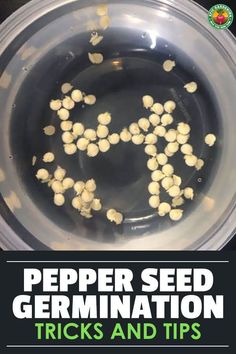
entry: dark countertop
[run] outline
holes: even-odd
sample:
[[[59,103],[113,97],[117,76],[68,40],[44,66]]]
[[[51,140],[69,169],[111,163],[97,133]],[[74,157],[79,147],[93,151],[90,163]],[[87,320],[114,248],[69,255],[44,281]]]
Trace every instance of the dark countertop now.
[[[0,24],[6,18],[9,16],[16,10],[21,6],[30,1],[28,0],[0,0]],[[231,7],[231,8],[234,12],[235,18],[234,22],[230,29],[235,36],[236,36],[236,1],[234,0],[224,0],[223,3],[227,5]],[[222,3],[220,0],[216,1],[217,0],[194,0],[197,2],[201,5],[208,9],[216,4],[221,3]],[[236,235],[232,240],[225,248],[227,250],[236,250]]]

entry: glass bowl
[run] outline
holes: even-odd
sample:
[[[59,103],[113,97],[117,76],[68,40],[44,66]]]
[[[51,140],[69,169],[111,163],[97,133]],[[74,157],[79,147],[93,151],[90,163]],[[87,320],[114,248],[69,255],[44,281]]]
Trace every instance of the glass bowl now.
[[[1,116],[0,145],[0,243],[3,249],[15,250],[214,250],[222,248],[233,236],[236,224],[235,198],[236,188],[236,174],[235,161],[236,141],[235,59],[236,53],[235,39],[228,30],[215,30],[208,22],[207,11],[192,1],[180,0],[113,0],[107,1],[111,23],[106,32],[99,29],[96,8],[100,3],[94,0],[34,0],[21,8],[0,26],[0,94]],[[83,152],[70,157],[65,156],[60,139],[59,121],[49,108],[49,101],[60,96],[60,87],[64,82],[68,82],[88,93],[95,94],[98,100],[94,106],[78,107],[73,112],[72,121],[81,121],[88,127],[95,127],[97,114],[108,110],[113,115],[111,130],[116,132],[147,114],[142,105],[142,95],[152,94],[159,103],[172,99],[176,101],[175,122],[186,121],[192,126],[191,143],[196,154],[207,162],[201,172],[186,167],[181,156],[175,158],[172,163],[183,179],[183,187],[192,186],[197,197],[184,205],[184,218],[176,224],[167,218],[158,218],[157,212],[149,207],[147,186],[150,181],[150,174],[146,167],[147,158],[142,147],[123,143],[113,147],[109,152],[94,159],[88,158]],[[65,167],[69,175],[77,180],[95,178],[98,186],[97,194],[103,201],[103,210],[90,220],[82,219],[68,201],[61,209],[54,205],[52,192],[44,185],[37,182],[35,176],[38,168],[42,167],[41,158],[46,151],[53,151],[57,159],[50,169],[55,169],[57,165]],[[118,226],[107,221],[106,213],[109,208],[121,210],[125,216],[124,224]],[[100,65],[92,65],[87,58],[90,51],[103,52],[104,62]],[[91,33],[97,30],[104,35],[104,40],[94,49],[89,42]],[[204,137],[210,131],[217,136],[217,144],[211,149],[204,144]],[[176,61],[176,68],[168,74],[163,71],[162,64],[168,58]],[[191,81],[198,82],[198,90],[193,96],[186,92],[183,85]],[[50,138],[43,134],[43,127],[50,124],[56,125],[57,134]],[[34,154],[38,158],[35,166],[31,166]]]

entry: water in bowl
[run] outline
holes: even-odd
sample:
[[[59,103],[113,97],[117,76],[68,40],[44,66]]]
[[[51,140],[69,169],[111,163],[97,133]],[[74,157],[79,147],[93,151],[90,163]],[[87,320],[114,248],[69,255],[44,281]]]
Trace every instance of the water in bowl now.
[[[185,217],[194,210],[199,198],[207,189],[216,166],[218,148],[210,149],[204,144],[204,136],[211,131],[218,136],[220,131],[217,109],[213,103],[214,99],[208,89],[208,81],[198,65],[177,47],[161,38],[156,41],[143,33],[110,29],[99,48],[104,56],[104,62],[100,65],[93,65],[89,62],[87,54],[91,49],[87,39],[88,33],[71,37],[69,42],[64,43],[64,50],[55,54],[53,60],[50,52],[29,72],[16,101],[18,109],[13,113],[14,117],[12,124],[20,119],[19,114],[23,109],[27,118],[24,124],[13,131],[11,138],[14,153],[17,158],[15,162],[21,170],[21,178],[30,196],[41,211],[57,225],[66,231],[101,242],[112,241],[124,237],[130,238],[171,227],[172,223],[168,218],[158,218],[156,210],[151,209],[148,203],[149,196],[148,185],[151,181],[151,173],[146,166],[148,158],[144,152],[144,146],[136,146],[131,143],[122,143],[111,147],[110,151],[91,159],[85,153],[79,152],[72,157],[64,155],[59,119],[49,109],[49,100],[61,97],[60,88],[62,83],[69,82],[88,94],[94,94],[97,99],[96,105],[92,106],[79,105],[74,109],[71,117],[74,122],[81,122],[88,128],[95,128],[97,124],[97,114],[108,111],[112,114],[112,122],[109,128],[111,133],[120,131],[125,127],[143,117],[147,117],[151,114],[142,106],[142,96],[148,94],[153,96],[157,102],[163,103],[168,100],[173,100],[178,104],[174,114],[174,128],[178,122],[185,121],[193,127],[190,142],[194,148],[194,153],[206,161],[206,166],[200,172],[186,166],[181,153],[168,160],[175,167],[175,171],[183,180],[183,187],[190,186],[196,191],[196,200],[185,203]],[[103,210],[90,220],[83,220],[71,206],[72,191],[67,193],[68,200],[63,208],[58,208],[53,205],[53,194],[46,186],[37,182],[34,175],[41,162],[32,168],[31,159],[34,154],[40,158],[46,151],[52,151],[56,156],[56,162],[50,166],[51,172],[59,165],[65,168],[69,176],[77,180],[95,179],[97,183],[97,197],[102,198]],[[125,223],[117,227],[106,220],[106,211],[110,208],[115,208],[125,214]],[[42,134],[43,127],[51,123],[57,127],[57,135],[48,138]],[[163,71],[162,64],[167,59],[174,59],[177,65],[170,74]],[[188,94],[183,86],[190,81],[197,81],[199,89],[196,94]],[[164,140],[159,139],[158,148],[162,153]],[[163,201],[170,201],[165,192],[160,195]],[[29,92],[29,97],[25,98],[22,92]],[[29,104],[31,94],[33,103]]]

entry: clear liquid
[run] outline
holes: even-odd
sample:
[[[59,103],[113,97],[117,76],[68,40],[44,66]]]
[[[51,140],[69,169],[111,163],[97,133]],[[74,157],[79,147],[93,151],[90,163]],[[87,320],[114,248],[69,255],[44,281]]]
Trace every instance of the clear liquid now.
[[[147,117],[151,114],[142,106],[142,95],[151,94],[157,102],[163,103],[168,100],[173,100],[178,104],[174,114],[175,123],[170,128],[175,128],[177,123],[181,121],[188,122],[192,128],[190,143],[194,148],[194,154],[206,161],[206,166],[200,172],[186,166],[181,152],[168,160],[175,168],[175,173],[183,179],[182,187],[191,186],[196,192],[196,200],[185,204],[185,217],[192,212],[201,196],[207,189],[215,169],[218,151],[207,147],[204,143],[204,137],[209,132],[219,135],[219,122],[211,94],[208,90],[207,78],[201,73],[201,69],[176,47],[159,39],[157,46],[151,49],[147,39],[141,32],[137,43],[137,33],[124,34],[129,39],[115,45],[111,39],[113,35],[123,39],[124,33],[109,33],[99,49],[104,55],[105,61],[100,65],[90,65],[86,53],[92,49],[83,38],[74,37],[68,47],[76,48],[77,43],[84,43],[82,56],[70,51],[66,57],[59,57],[57,66],[51,74],[49,85],[47,76],[50,71],[42,71],[46,64],[40,62],[38,72],[43,73],[41,80],[42,87],[38,87],[40,94],[34,108],[34,124],[29,120],[24,131],[24,143],[16,161],[22,169],[22,176],[28,192],[34,201],[44,213],[63,229],[100,241],[114,240],[118,237],[130,237],[170,227],[171,223],[168,217],[164,218],[157,217],[157,212],[149,207],[148,185],[151,181],[151,173],[146,166],[148,158],[144,151],[144,146],[136,146],[132,143],[121,143],[111,147],[110,151],[95,158],[90,158],[82,151],[73,156],[65,156],[60,129],[60,120],[48,108],[49,99],[60,97],[60,87],[62,83],[69,82],[88,94],[93,94],[98,98],[95,106],[85,106],[79,105],[74,109],[70,119],[81,122],[88,128],[95,128],[97,124],[97,114],[108,111],[112,114],[112,122],[109,128],[111,133],[120,131],[142,117]],[[34,177],[35,171],[30,164],[21,164],[22,161],[31,161],[31,155],[42,156],[47,150],[56,154],[56,161],[51,167],[52,172],[58,164],[66,169],[69,176],[77,180],[95,179],[98,186],[96,196],[102,199],[103,210],[90,221],[82,219],[76,211],[72,209],[70,201],[73,197],[72,191],[68,192],[68,201],[63,208],[56,208],[53,204],[53,193],[44,185],[39,184]],[[125,224],[118,227],[111,224],[106,220],[106,211],[110,208],[119,209],[125,216]],[[41,134],[43,127],[51,123],[57,127],[57,136],[46,137]],[[177,65],[171,73],[163,72],[162,63],[169,58],[176,60]],[[190,81],[197,81],[199,88],[194,95],[187,93],[183,86]],[[158,139],[158,152],[164,151],[164,139]],[[34,78],[33,71],[24,85],[32,86]],[[169,202],[170,198],[162,191],[161,200]],[[34,69],[35,76],[38,70]]]

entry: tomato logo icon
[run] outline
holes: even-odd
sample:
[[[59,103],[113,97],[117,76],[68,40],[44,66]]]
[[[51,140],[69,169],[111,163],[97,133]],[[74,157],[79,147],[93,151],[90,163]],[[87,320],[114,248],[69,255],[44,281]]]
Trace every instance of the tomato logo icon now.
[[[223,4],[217,4],[210,9],[208,15],[208,19],[210,23],[212,26],[213,27],[217,29],[225,29],[230,27],[233,22],[234,17],[233,12],[229,7]]]

